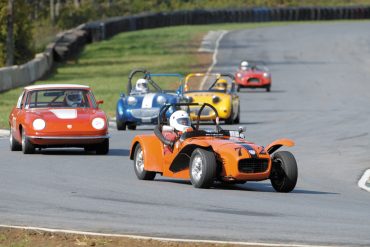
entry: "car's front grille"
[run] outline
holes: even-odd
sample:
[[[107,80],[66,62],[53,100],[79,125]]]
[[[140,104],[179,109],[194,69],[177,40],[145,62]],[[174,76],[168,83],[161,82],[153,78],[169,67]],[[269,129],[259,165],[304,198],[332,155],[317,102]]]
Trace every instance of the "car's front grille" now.
[[[202,110],[201,115],[202,116],[214,116],[215,114],[215,113],[210,107],[206,107]],[[193,107],[190,109],[191,113],[195,114],[197,116],[199,112],[200,108],[201,107]]]
[[[239,171],[243,173],[259,173],[264,172],[267,170],[268,166],[268,159],[249,158],[247,159],[243,159],[239,161],[238,166]]]
[[[251,78],[247,80],[249,81],[247,82],[254,83],[258,83],[261,81],[257,78]]]
[[[158,117],[159,109],[160,108],[142,108],[140,109],[132,109],[131,112],[133,117],[138,118],[153,118]]]

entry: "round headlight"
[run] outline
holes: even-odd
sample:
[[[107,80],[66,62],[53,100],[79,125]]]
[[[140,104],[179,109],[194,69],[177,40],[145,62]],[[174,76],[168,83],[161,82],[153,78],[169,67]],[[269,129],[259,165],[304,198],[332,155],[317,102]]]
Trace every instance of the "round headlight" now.
[[[137,101],[137,99],[135,97],[131,96],[129,97],[128,97],[127,101],[129,105],[136,105]]]
[[[185,98],[186,102],[191,103],[193,102],[193,98],[190,96],[185,96]]]
[[[263,76],[266,78],[270,77],[270,74],[266,72],[264,74],[263,72]]]
[[[165,104],[166,102],[166,98],[164,96],[160,95],[157,97],[157,103],[161,105]]]
[[[237,77],[241,78],[242,76],[242,74],[241,73],[237,73]]]
[[[94,118],[92,122],[92,125],[95,129],[100,130],[104,128],[105,126],[105,122],[103,118],[101,118],[97,117],[99,118]]]
[[[212,102],[215,103],[216,103],[220,102],[220,98],[217,96],[213,96],[212,98]]]
[[[44,120],[42,119],[37,119],[33,121],[33,126],[34,130],[41,130],[45,128],[46,124]]]

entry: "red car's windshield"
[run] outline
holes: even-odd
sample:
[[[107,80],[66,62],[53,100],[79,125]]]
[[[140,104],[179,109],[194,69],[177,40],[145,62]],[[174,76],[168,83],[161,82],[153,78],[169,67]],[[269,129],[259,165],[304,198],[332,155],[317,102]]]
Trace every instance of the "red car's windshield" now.
[[[53,90],[47,89],[49,90],[37,90],[29,92],[27,98],[26,103],[26,107],[31,108],[43,108],[47,107],[60,108],[88,108],[92,107],[95,108],[96,104],[93,96],[91,92],[87,90],[77,89],[51,89]]]

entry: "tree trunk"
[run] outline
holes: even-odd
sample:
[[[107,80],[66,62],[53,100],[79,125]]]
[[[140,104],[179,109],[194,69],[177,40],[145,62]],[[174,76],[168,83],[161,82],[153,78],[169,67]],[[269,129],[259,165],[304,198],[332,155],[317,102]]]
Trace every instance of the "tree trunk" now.
[[[13,14],[14,0],[8,0],[7,20],[7,29],[6,48],[6,66],[12,66],[14,63],[14,44],[13,25]]]
[[[61,6],[61,2],[62,1],[58,0],[57,1],[55,8],[55,16],[58,17],[59,17],[60,13]]]
[[[76,9],[79,9],[81,4],[80,1],[81,0],[74,0],[74,4]]]
[[[52,25],[56,24],[55,23],[55,5],[54,0],[50,0],[50,17]]]

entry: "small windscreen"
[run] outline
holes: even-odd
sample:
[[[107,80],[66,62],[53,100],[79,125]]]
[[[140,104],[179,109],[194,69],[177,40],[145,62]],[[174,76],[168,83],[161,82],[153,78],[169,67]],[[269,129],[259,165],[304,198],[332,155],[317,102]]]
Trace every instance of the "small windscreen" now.
[[[26,107],[31,108],[43,108],[47,107],[60,108],[90,108],[91,106],[89,100],[90,97],[92,104],[95,104],[92,94],[87,90],[69,89],[53,89],[51,90],[37,90],[30,92],[27,98]],[[94,105],[91,107],[95,107]]]
[[[211,75],[206,75],[192,76],[188,77],[186,83],[186,91],[210,90],[213,90],[222,92],[231,90],[232,86],[232,78],[225,76],[220,77],[216,75],[210,74]]]

